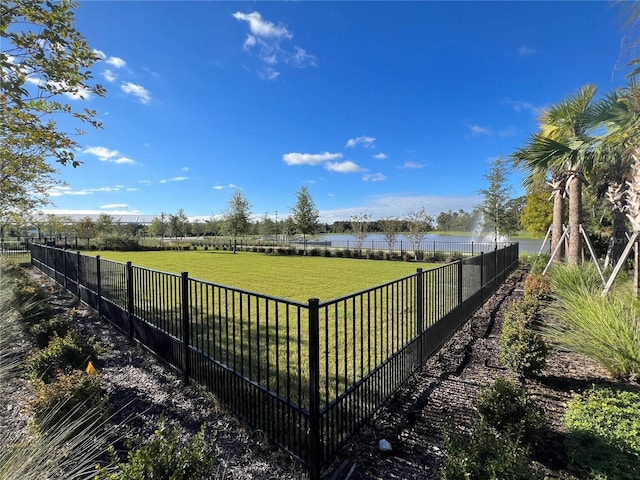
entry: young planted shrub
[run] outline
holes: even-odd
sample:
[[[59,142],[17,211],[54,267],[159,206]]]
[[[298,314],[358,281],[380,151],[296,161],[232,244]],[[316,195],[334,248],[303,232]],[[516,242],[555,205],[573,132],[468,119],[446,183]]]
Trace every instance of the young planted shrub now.
[[[532,297],[540,301],[549,299],[552,292],[548,278],[540,274],[529,274],[524,282],[524,293],[525,297]]]
[[[545,366],[548,353],[548,348],[543,338],[536,330],[539,322],[538,317],[538,301],[532,297],[527,297],[523,299],[513,302],[505,309],[501,334],[499,342],[500,346],[500,359],[502,363],[521,377],[530,377],[539,374]]]
[[[30,333],[33,337],[35,343],[39,348],[43,348],[47,346],[51,339],[55,337],[65,337],[71,328],[71,326],[68,316],[59,315],[40,322],[32,326],[29,330]]]
[[[115,472],[110,473],[103,469],[99,470],[96,480],[190,480],[203,479],[216,461],[212,445],[204,440],[204,427],[188,442],[182,444],[179,440],[181,431],[176,428],[168,429],[161,420],[159,428],[155,432],[153,438],[149,441],[129,450],[127,457],[127,462],[119,463],[115,457],[115,453],[112,449],[112,461],[115,465]]]
[[[101,388],[98,375],[91,375],[80,370],[75,370],[67,374],[60,374],[52,383],[46,383],[41,380],[33,381],[34,398],[30,403],[30,407],[34,415],[34,421],[39,431],[45,431],[60,423],[65,418],[76,420],[81,418],[85,421],[92,422],[106,416],[109,410],[107,401],[101,397]],[[93,415],[87,415],[85,410],[90,410]]]
[[[515,439],[507,435],[502,435],[481,420],[470,435],[445,433],[445,454],[440,472],[440,479],[445,480],[506,480],[538,480],[543,477],[530,466],[528,451]]]
[[[89,360],[95,360],[95,348],[86,340],[74,331],[70,331],[63,337],[54,337],[45,348],[40,349],[29,355],[26,361],[26,367],[30,377],[34,380],[39,379],[46,383],[53,381],[59,374],[67,373],[75,369],[84,370]]]
[[[618,390],[594,387],[589,391],[570,400],[565,417],[565,423],[568,434],[565,442],[571,463],[571,469],[580,474],[580,478],[590,478],[616,480],[637,480],[640,476],[640,390]]]
[[[497,379],[494,383],[486,386],[481,390],[477,401],[477,409],[482,421],[502,435],[506,435],[528,447],[534,446],[538,439],[543,419],[541,410],[529,396],[524,386],[515,382],[505,379]]]

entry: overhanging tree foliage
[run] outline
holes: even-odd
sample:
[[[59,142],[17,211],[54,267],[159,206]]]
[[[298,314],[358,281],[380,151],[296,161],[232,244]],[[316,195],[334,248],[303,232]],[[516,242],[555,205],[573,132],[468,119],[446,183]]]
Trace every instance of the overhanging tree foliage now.
[[[80,163],[75,159],[74,152],[79,146],[76,138],[84,133],[79,127],[84,124],[100,129],[95,110],[76,108],[81,101],[106,95],[103,87],[93,83],[90,68],[99,58],[75,26],[74,10],[78,5],[72,1],[9,0],[0,3],[0,217],[18,209],[26,210],[47,203],[47,190],[54,184],[55,164],[76,166]],[[74,132],[64,130],[58,122],[63,118],[66,124],[77,122]]]

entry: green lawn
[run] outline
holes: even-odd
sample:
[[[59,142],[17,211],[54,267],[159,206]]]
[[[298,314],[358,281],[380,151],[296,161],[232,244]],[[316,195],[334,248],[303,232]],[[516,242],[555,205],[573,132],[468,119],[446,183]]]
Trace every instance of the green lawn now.
[[[425,263],[411,263],[407,262],[301,256],[268,255],[260,253],[240,252],[235,255],[227,251],[193,251],[122,252],[106,251],[100,252],[101,258],[123,262],[131,261],[133,265],[173,273],[188,272],[191,278],[209,281],[224,285],[283,298],[304,302],[311,298],[318,298],[323,301],[338,297],[403,277],[415,273],[417,268],[428,269],[438,265]],[[93,256],[96,252],[84,252]]]

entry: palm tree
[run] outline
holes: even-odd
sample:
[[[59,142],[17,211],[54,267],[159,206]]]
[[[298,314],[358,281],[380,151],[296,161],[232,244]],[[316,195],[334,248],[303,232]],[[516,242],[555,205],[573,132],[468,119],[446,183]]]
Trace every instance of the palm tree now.
[[[552,185],[557,193],[553,199],[558,202],[558,211],[554,208],[554,235],[551,240],[557,244],[558,234],[561,228],[559,197],[562,193],[562,184],[566,184],[569,202],[569,243],[567,255],[568,262],[572,264],[580,264],[582,248],[582,239],[580,231],[582,219],[582,185],[586,182],[585,173],[589,171],[593,162],[593,138],[590,134],[594,126],[591,122],[594,97],[597,89],[592,85],[586,85],[570,96],[547,109],[541,116],[541,130],[532,136],[526,146],[516,152],[513,156],[516,164],[522,166],[530,172],[550,172],[553,179]]]
[[[594,113],[594,120],[604,126],[606,130],[600,137],[601,147],[599,147],[600,156],[609,153],[619,165],[622,172],[626,173],[626,188],[622,181],[612,187],[612,198],[620,204],[632,226],[634,234],[631,239],[636,239],[640,233],[640,143],[639,139],[640,131],[640,88],[636,80],[632,78],[628,85],[610,94],[604,99],[598,103]],[[637,294],[640,289],[640,277],[638,267],[640,259],[640,253],[636,244],[636,260],[634,264],[634,287]],[[617,267],[604,290],[609,288],[619,269]],[[626,258],[620,257],[619,265],[624,262]],[[621,174],[621,181],[625,178]]]

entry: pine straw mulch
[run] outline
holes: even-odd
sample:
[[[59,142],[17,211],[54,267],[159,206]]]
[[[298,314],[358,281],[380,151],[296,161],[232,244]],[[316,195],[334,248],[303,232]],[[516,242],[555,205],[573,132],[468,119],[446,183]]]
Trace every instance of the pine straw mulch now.
[[[479,387],[501,377],[515,378],[500,365],[498,341],[504,306],[521,295],[527,271],[524,267],[513,274],[458,333],[412,377],[342,449],[324,471],[324,478],[334,480],[437,479],[443,453],[443,430],[448,429],[468,429],[475,412],[474,406]],[[218,466],[210,478],[290,480],[308,478],[305,469],[258,432],[252,431],[217,403],[212,396],[193,386],[184,386],[179,375],[97,317],[95,313],[45,275],[30,267],[29,272],[51,295],[51,303],[61,314],[76,306],[75,321],[84,334],[95,339],[100,344],[99,359],[95,364],[115,412],[113,434],[124,439],[147,438],[153,433],[162,415],[169,424],[178,424],[188,433],[195,434],[204,423],[208,438],[215,439]],[[576,354],[552,350],[545,369],[539,378],[527,381],[528,390],[544,410],[547,424],[540,449],[535,454],[535,460],[551,479],[571,479],[562,441],[562,418],[568,401],[574,392],[581,392],[595,384],[615,383],[614,379],[597,364]],[[25,378],[17,378],[9,390],[0,385],[0,399],[13,398],[12,409],[26,393]],[[391,453],[380,453],[377,442],[384,437],[394,449]]]

